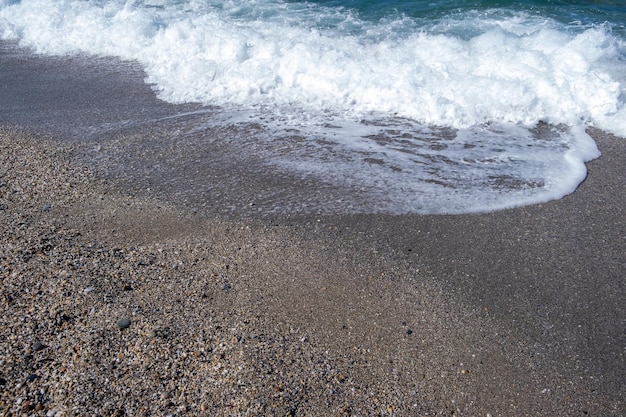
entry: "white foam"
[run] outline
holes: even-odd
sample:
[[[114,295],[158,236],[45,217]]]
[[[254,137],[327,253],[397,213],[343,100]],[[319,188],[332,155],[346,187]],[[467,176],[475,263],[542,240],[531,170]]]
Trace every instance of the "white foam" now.
[[[509,21],[489,22],[482,34],[466,40],[448,35],[419,32],[398,34],[394,27],[394,21],[376,25],[362,22],[340,25],[326,31],[316,28],[304,18],[322,20],[329,9],[290,10],[287,3],[257,1],[254,7],[263,8],[271,18],[249,20],[241,10],[249,2],[194,2],[154,1],[150,2],[26,0],[0,9],[0,28],[4,38],[15,38],[41,52],[57,54],[84,52],[139,60],[147,69],[148,81],[155,84],[162,99],[174,102],[197,101],[208,104],[228,104],[290,106],[295,103],[308,111],[329,111],[362,115],[370,111],[385,112],[431,124],[464,127],[492,121],[531,124],[540,120],[571,125],[584,121],[626,136],[626,120],[623,116],[625,87],[618,78],[625,65],[614,66],[624,55],[625,45],[601,27],[584,30],[576,35],[569,34],[550,21],[518,17],[513,24]],[[346,22],[355,22],[348,13],[340,17]]]
[[[544,125],[530,130],[519,125],[505,124],[494,124],[463,129],[429,128],[407,120],[383,120],[366,124],[345,121],[341,124],[305,130],[309,145],[302,147],[290,147],[287,155],[266,154],[267,160],[282,167],[314,176],[334,184],[340,184],[355,192],[368,196],[367,203],[351,211],[375,211],[397,213],[444,213],[453,214],[490,211],[546,202],[561,198],[573,192],[586,176],[585,162],[600,156],[598,150],[582,125],[570,129]],[[275,132],[269,140],[279,142],[297,134],[290,128],[288,133]]]
[[[347,152],[361,152],[366,145],[384,164],[346,164],[336,159],[331,175],[326,165],[305,155],[278,163],[350,183],[363,183],[397,195],[407,206],[426,207],[417,211],[442,212],[480,211],[550,200],[572,192],[585,176],[584,162],[599,155],[592,140],[584,133],[584,127],[592,125],[626,137],[626,44],[603,26],[572,31],[550,20],[520,14],[506,18],[467,15],[463,23],[442,21],[427,29],[405,17],[373,23],[359,21],[347,11],[317,7],[309,4],[274,1],[111,1],[28,0],[17,3],[5,0],[0,1],[0,33],[4,39],[19,39],[21,44],[47,54],[85,53],[116,56],[141,62],[160,97],[171,102],[199,102],[228,108],[235,105],[250,109],[249,115],[272,112],[276,119],[314,135],[334,135],[333,129],[324,131],[323,125],[344,125],[345,140],[336,144]],[[439,160],[457,161],[437,164],[432,157],[428,170],[405,149],[376,149],[375,142],[364,139],[386,129],[371,122],[366,129],[358,120],[403,119],[395,129],[402,130],[406,119],[428,126],[446,126],[459,130],[454,141],[438,152]],[[540,143],[520,126],[531,127],[541,121],[572,128],[560,130],[559,139]],[[517,178],[518,191],[506,187],[491,178]],[[473,156],[468,149],[481,141],[490,145],[474,147],[482,152]],[[412,132],[421,128],[411,121]],[[452,181],[453,188],[441,184]]]

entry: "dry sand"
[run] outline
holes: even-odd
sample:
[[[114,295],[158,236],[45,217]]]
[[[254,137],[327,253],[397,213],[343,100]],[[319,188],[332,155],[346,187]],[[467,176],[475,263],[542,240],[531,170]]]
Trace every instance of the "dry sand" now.
[[[589,164],[590,176],[575,194],[553,203],[488,214],[460,216],[326,216],[265,221],[200,218],[163,200],[133,195],[68,162],[71,149],[36,139],[21,131],[0,130],[0,395],[2,415],[95,416],[224,415],[371,416],[457,415],[472,416],[619,416],[625,414],[626,376],[624,350],[626,346],[624,180],[626,141],[597,131],[592,132],[605,156]]]

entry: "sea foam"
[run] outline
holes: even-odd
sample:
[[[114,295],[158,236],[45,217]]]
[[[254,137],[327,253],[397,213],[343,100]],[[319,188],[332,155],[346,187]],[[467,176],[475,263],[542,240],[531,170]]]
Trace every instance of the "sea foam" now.
[[[161,98],[173,102],[198,102],[221,105],[235,104],[244,105],[298,106],[308,111],[328,111],[361,116],[370,112],[383,112],[430,124],[464,127],[493,121],[530,124],[541,121],[574,125],[584,121],[626,136],[623,64],[625,44],[600,26],[571,34],[551,21],[519,16],[513,25],[509,20],[479,22],[483,32],[468,39],[444,34],[431,34],[422,27],[409,28],[399,33],[393,26],[402,22],[359,22],[348,12],[330,14],[327,8],[308,8],[306,13],[291,4],[255,1],[248,8],[260,7],[270,17],[251,19],[251,12],[242,11],[247,2],[185,2],[161,1],[143,2],[30,0],[3,7],[0,11],[0,26],[4,38],[18,38],[22,44],[43,53],[62,54],[81,52],[138,60],[146,67],[149,82],[155,84]],[[335,21],[327,31],[319,26],[328,13]]]
[[[418,201],[404,202],[426,212],[480,211],[550,200],[572,192],[585,176],[584,162],[599,156],[592,140],[584,132],[586,126],[595,126],[626,137],[626,74],[624,62],[626,44],[605,26],[571,28],[550,19],[524,14],[474,14],[424,23],[403,15],[367,22],[347,9],[274,1],[113,1],[25,0],[18,3],[4,0],[0,9],[0,32],[5,39],[18,39],[22,45],[47,54],[84,53],[119,57],[140,62],[160,98],[173,103],[198,102],[239,112],[227,120],[255,120],[265,125],[274,136],[295,130],[311,137],[333,138],[336,149],[343,149],[345,154],[366,152],[382,163],[361,165],[363,157],[333,159],[332,167],[321,159],[294,152],[290,160],[275,158],[275,163],[349,183],[369,184],[402,195],[418,195]],[[426,142],[435,140],[431,129],[448,128],[455,138],[438,147]],[[546,141],[529,131],[539,123],[551,125],[558,134]],[[406,156],[416,149],[432,149],[423,155]],[[433,195],[438,202],[425,203]],[[337,126],[345,126],[338,135]]]

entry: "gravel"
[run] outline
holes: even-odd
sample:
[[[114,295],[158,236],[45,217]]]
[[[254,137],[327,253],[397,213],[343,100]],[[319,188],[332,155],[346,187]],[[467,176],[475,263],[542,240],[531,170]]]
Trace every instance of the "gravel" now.
[[[72,416],[293,415],[320,416],[353,415],[619,415],[623,409],[619,389],[615,397],[601,397],[602,381],[588,382],[584,369],[575,375],[561,368],[533,339],[500,322],[487,311],[446,292],[444,285],[420,261],[393,259],[362,243],[369,238],[352,233],[331,219],[323,219],[305,227],[197,218],[167,203],[121,192],[113,185],[70,163],[71,150],[16,130],[0,129],[0,412],[4,415]]]

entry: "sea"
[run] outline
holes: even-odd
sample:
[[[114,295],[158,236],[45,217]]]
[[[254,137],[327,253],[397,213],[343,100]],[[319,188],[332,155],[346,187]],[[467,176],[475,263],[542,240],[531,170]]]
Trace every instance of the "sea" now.
[[[202,167],[188,170],[194,181],[175,181],[199,202],[215,199],[221,187],[246,189],[249,195],[229,203],[229,210],[253,207],[260,212],[438,214],[485,212],[556,200],[574,192],[587,175],[585,163],[601,155],[588,132],[591,127],[626,138],[626,1],[406,1],[336,0],[302,1],[272,0],[0,0],[0,38],[38,57],[77,57],[97,63],[109,58],[139,65],[145,84],[160,101],[177,106],[195,106],[184,115],[201,115],[183,120],[181,113],[152,120],[166,127],[169,119],[176,127],[157,165],[152,164],[152,187],[165,182],[168,151],[177,165]],[[234,184],[214,173],[228,164],[232,173],[252,159],[263,181],[253,187],[254,173]],[[172,140],[193,148],[193,158],[182,158]],[[140,145],[152,152],[161,145],[144,136]],[[111,129],[112,122],[104,120],[92,130]],[[131,116],[116,128],[121,131],[134,123]],[[216,146],[224,153],[221,162],[216,162]],[[306,196],[284,190],[303,188]],[[202,161],[203,145],[211,156]]]

